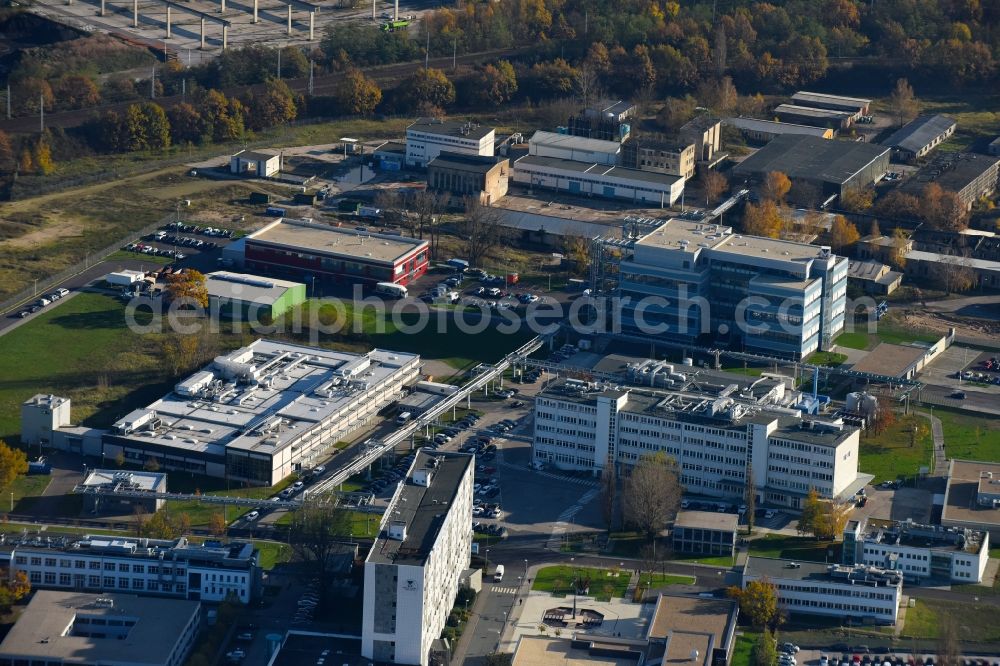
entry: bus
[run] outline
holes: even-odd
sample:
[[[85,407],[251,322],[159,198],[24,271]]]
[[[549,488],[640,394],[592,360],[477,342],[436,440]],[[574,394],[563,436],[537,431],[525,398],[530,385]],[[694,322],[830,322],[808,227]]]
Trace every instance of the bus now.
[[[407,287],[390,282],[381,282],[376,285],[375,293],[396,298],[406,298],[408,293]]]
[[[382,24],[381,29],[385,32],[393,32],[406,29],[411,23],[407,20],[394,20],[392,21],[388,21]]]

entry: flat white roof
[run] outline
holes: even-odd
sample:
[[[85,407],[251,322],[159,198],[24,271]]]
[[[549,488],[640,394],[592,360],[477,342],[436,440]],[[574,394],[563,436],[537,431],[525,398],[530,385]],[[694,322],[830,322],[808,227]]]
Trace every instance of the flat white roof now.
[[[301,283],[248,274],[235,273],[224,271],[219,271],[207,274],[206,287],[210,297],[222,298],[264,304],[272,304],[283,296],[289,289],[299,286],[305,286]]]
[[[602,153],[619,153],[623,146],[618,142],[557,133],[541,130],[537,130],[529,140],[529,144],[539,144],[569,149]]]
[[[297,251],[306,250],[321,254],[352,259],[363,259],[376,262],[395,263],[417,250],[428,247],[428,242],[399,236],[391,236],[286,219],[280,219],[246,237],[248,242],[286,248]]]

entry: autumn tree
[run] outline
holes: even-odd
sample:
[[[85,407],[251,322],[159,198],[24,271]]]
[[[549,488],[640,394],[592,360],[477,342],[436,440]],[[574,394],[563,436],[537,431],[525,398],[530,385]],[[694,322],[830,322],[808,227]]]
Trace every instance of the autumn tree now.
[[[249,96],[245,104],[247,111],[245,119],[250,128],[258,131],[266,128],[278,126],[293,121],[296,117],[298,111],[292,91],[284,81],[271,79],[267,82],[264,91],[258,91]]]
[[[743,219],[743,232],[749,235],[775,238],[779,237],[784,226],[784,222],[774,201],[766,200],[758,204],[747,203],[745,207]]]
[[[215,536],[223,536],[226,534],[228,526],[224,514],[216,512],[211,514],[209,517],[208,526],[209,532]]]
[[[96,106],[100,101],[100,94],[97,86],[91,78],[83,75],[65,75],[56,82],[54,93],[60,107],[67,109],[80,109]]]
[[[778,203],[782,203],[787,195],[791,188],[791,182],[787,175],[779,171],[771,171],[765,175],[764,179],[761,186],[761,195],[768,200]]]
[[[841,215],[836,215],[832,223],[829,235],[830,241],[830,245],[834,252],[840,252],[843,248],[853,246],[860,238],[860,234],[856,226]]]
[[[28,469],[28,464],[26,455],[22,450],[8,446],[3,440],[0,440],[0,489],[7,489],[19,475],[27,474]]]
[[[693,118],[698,105],[696,99],[689,95],[682,98],[668,97],[657,115],[657,122],[666,132],[676,132],[683,125]]]
[[[778,599],[777,588],[767,577],[749,581],[743,588],[731,587],[727,590],[728,595],[738,601],[740,614],[749,619],[753,627],[757,629],[763,629],[774,625],[778,616]]]
[[[968,210],[956,193],[943,188],[938,184],[933,182],[927,184],[922,190],[920,198],[920,209],[922,219],[930,226],[936,229],[952,231],[960,231],[967,227]]]
[[[899,270],[905,269],[910,243],[908,237],[903,229],[896,227],[893,232],[892,241],[889,252],[889,263]]]
[[[728,189],[728,181],[724,175],[713,169],[700,169],[699,179],[703,190],[705,194],[706,206],[716,203]]]
[[[888,99],[888,106],[900,126],[915,118],[918,112],[918,104],[913,89],[905,78],[901,78],[896,81],[895,86]]]
[[[970,263],[969,258],[964,256],[943,256],[940,261],[931,264],[928,278],[943,289],[947,295],[957,292],[963,292],[972,289],[976,283],[976,274]]]
[[[837,504],[833,501],[820,498],[815,488],[811,488],[803,504],[802,513],[798,525],[799,532],[808,533],[821,540],[833,540],[843,533],[850,511],[849,507]]]
[[[14,170],[15,163],[14,150],[9,135],[0,129],[0,174],[10,172]]]
[[[208,308],[208,294],[205,275],[195,269],[186,269],[181,272],[175,272],[167,277],[167,293],[170,300],[197,306],[203,308]]]
[[[518,83],[516,74],[512,65],[507,60],[501,60],[494,64],[487,64],[475,72],[471,79],[472,99],[473,103],[489,107],[495,107],[509,102],[518,90]]]
[[[565,236],[563,242],[563,253],[565,258],[571,264],[573,273],[577,275],[584,275],[588,271],[590,263],[590,244],[587,239],[579,236]]]
[[[200,142],[206,130],[204,120],[198,110],[191,103],[183,102],[171,106],[167,112],[168,119],[171,131],[171,137],[174,144],[196,143]]]
[[[144,463],[143,468],[146,471],[151,472],[155,472],[159,471],[160,467],[159,462],[155,456],[149,456]]]
[[[887,217],[897,219],[916,219],[921,217],[921,204],[919,199],[915,196],[901,191],[897,189],[892,191],[880,198],[878,202],[875,206],[875,213],[883,218]]]
[[[643,456],[638,460],[624,484],[623,495],[623,509],[626,521],[644,532],[652,540],[674,516],[679,507],[682,490],[680,485],[676,462],[661,452]]]
[[[461,220],[457,225],[458,236],[464,241],[466,258],[472,266],[479,266],[482,259],[502,243],[506,237],[506,228],[502,226],[502,214],[498,209],[483,205],[476,196],[469,196],[464,199],[464,213]]]
[[[184,513],[173,515],[165,510],[159,510],[141,524],[140,531],[143,536],[159,539],[173,539],[184,534],[190,527],[190,517]]]
[[[336,87],[335,98],[338,105],[343,112],[352,115],[370,116],[381,102],[382,98],[382,91],[375,81],[356,68],[350,68],[343,76]]]
[[[557,58],[551,61],[537,63],[527,72],[527,86],[529,94],[538,99],[563,98],[571,96],[574,92],[578,79],[578,71],[562,58]]]
[[[765,629],[755,644],[752,653],[751,663],[755,666],[776,666],[778,659],[777,640],[774,634],[771,630]]]
[[[881,230],[879,225],[877,219],[873,219],[869,229],[867,237],[872,238],[878,238],[882,236]]]
[[[12,103],[12,109],[15,114],[22,115],[38,114],[41,105],[47,113],[53,110],[54,95],[51,85],[44,79],[33,77],[27,77],[11,83]]]
[[[719,114],[730,116],[736,108],[739,96],[730,76],[724,76],[718,79],[705,81],[697,88],[696,97],[701,105],[706,107]]]
[[[867,187],[862,188],[854,188],[844,192],[840,199],[840,202],[843,209],[849,212],[858,213],[866,211],[872,208],[875,193],[873,188]]]
[[[32,154],[32,158],[35,168],[43,175],[49,175],[55,168],[49,143],[45,136],[41,136],[36,140]]]
[[[413,107],[424,105],[440,109],[450,106],[455,100],[455,88],[444,72],[438,69],[429,68],[427,69],[419,69],[401,82],[399,89],[400,98],[406,101],[407,105]]]
[[[207,90],[196,99],[196,105],[199,110],[204,121],[206,134],[214,141],[221,142],[239,138],[245,133],[244,106],[236,99],[229,99],[222,93],[216,90]]]
[[[7,571],[0,571],[0,576],[3,582],[0,582],[0,613],[6,614],[10,612],[14,604],[27,596],[31,591],[31,585],[27,572],[23,570],[16,570],[11,576],[8,569]]]

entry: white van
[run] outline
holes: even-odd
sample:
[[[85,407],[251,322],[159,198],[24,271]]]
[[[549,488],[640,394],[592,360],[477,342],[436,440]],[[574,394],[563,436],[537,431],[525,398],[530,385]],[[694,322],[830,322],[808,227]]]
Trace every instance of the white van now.
[[[399,425],[403,425],[411,419],[412,415],[410,412],[403,412],[397,416],[396,423]]]
[[[494,582],[497,583],[501,582],[503,578],[505,570],[504,565],[500,564],[496,566],[494,577]]]

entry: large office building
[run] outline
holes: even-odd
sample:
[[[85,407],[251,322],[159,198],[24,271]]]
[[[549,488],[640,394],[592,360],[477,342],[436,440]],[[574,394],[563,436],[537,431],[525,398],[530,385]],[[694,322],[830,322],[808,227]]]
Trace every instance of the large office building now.
[[[487,206],[497,203],[507,194],[510,165],[507,159],[466,155],[448,152],[442,152],[428,164],[427,181],[428,189],[440,192],[444,192],[460,197],[472,197]]]
[[[820,420],[785,407],[762,404],[728,386],[711,393],[692,390],[666,391],[632,387],[620,388],[569,379],[552,382],[537,397],[534,410],[533,459],[563,469],[600,474],[609,460],[626,471],[644,455],[663,452],[678,462],[681,483],[689,493],[735,499],[743,496],[750,471],[761,503],[798,507],[812,488],[825,498],[849,498],[872,477],[858,474],[859,431],[838,421]]]
[[[379,350],[358,354],[259,339],[252,344],[215,359],[209,366],[177,384],[172,392],[146,407],[134,411],[117,421],[103,437],[102,450],[84,452],[114,459],[121,452],[125,460],[140,466],[152,457],[162,469],[184,471],[270,487],[310,462],[335,443],[370,421],[380,409],[404,394],[404,387],[418,380],[420,365],[419,355]]]
[[[395,235],[388,235],[288,219],[280,219],[241,239],[243,250],[242,264],[246,269],[285,277],[298,282],[311,283],[317,279],[320,283],[373,285],[379,282],[393,282],[404,286],[417,279],[427,271],[429,260],[429,246],[427,242]]]
[[[869,186],[883,177],[889,169],[891,148],[874,144],[823,139],[815,136],[783,134],[777,137],[732,169],[735,176],[761,182],[768,173],[776,171],[786,174],[794,185],[789,196],[793,199],[802,194],[796,190],[796,184],[807,184],[815,188],[817,194],[824,199],[831,196],[842,196],[849,191]]]
[[[838,618],[841,622],[851,621],[855,624],[892,624],[896,623],[902,592],[903,576],[898,572],[867,566],[850,566],[757,557],[748,557],[743,571],[742,587],[755,580],[766,579],[776,586],[779,607],[789,613],[819,615]]]
[[[250,542],[229,542],[208,541],[200,545],[191,543],[185,538],[171,540],[95,535],[79,537],[18,535],[0,537],[0,563],[9,567],[10,575],[23,570],[34,588],[99,592],[116,592],[202,601],[219,602],[231,596],[245,604],[257,597],[261,591],[261,575],[258,552]]]
[[[1000,160],[993,157],[972,153],[938,153],[913,176],[906,180],[899,191],[919,197],[927,185],[934,183],[940,186],[943,190],[955,193],[968,211],[981,198],[992,194],[996,191],[1000,172]]]
[[[428,665],[432,642],[439,637],[454,603],[462,572],[470,565],[472,537],[470,518],[472,510],[474,457],[466,454],[429,452],[421,450],[417,454],[404,482],[399,485],[383,516],[379,533],[366,559],[362,624],[362,655],[376,662],[421,665]]]
[[[637,204],[666,207],[672,205],[681,198],[684,188],[684,178],[593,162],[585,162],[528,154],[515,161],[512,170],[512,181],[529,188],[550,189],[578,196],[622,199]]]
[[[989,557],[989,532],[964,528],[917,524],[910,521],[894,521],[869,518],[849,521],[845,529],[842,557],[844,565],[862,564],[900,572],[907,581],[921,582],[928,579],[968,584],[981,582]]]
[[[957,124],[954,120],[942,115],[925,115],[917,118],[902,127],[881,143],[892,148],[894,152],[894,156],[901,161],[912,162],[925,156],[937,146],[945,141],[954,134]]]
[[[71,592],[38,591],[34,594],[23,612],[0,645],[0,666],[182,666],[193,647],[201,626],[200,602],[141,597],[128,594],[89,594],[77,591]]]
[[[406,128],[405,165],[412,167],[425,167],[443,151],[468,155],[489,157],[494,155],[495,131],[492,127],[483,126],[477,123],[431,118],[421,118]]]
[[[749,350],[769,355],[801,359],[819,349],[827,349],[844,325],[848,260],[830,253],[829,249],[798,242],[735,234],[732,228],[674,217],[634,243],[619,261],[618,289],[622,300],[622,328],[626,332],[649,336],[669,336],[671,340],[696,341],[701,335],[712,334],[716,340],[728,339],[730,348]]]

